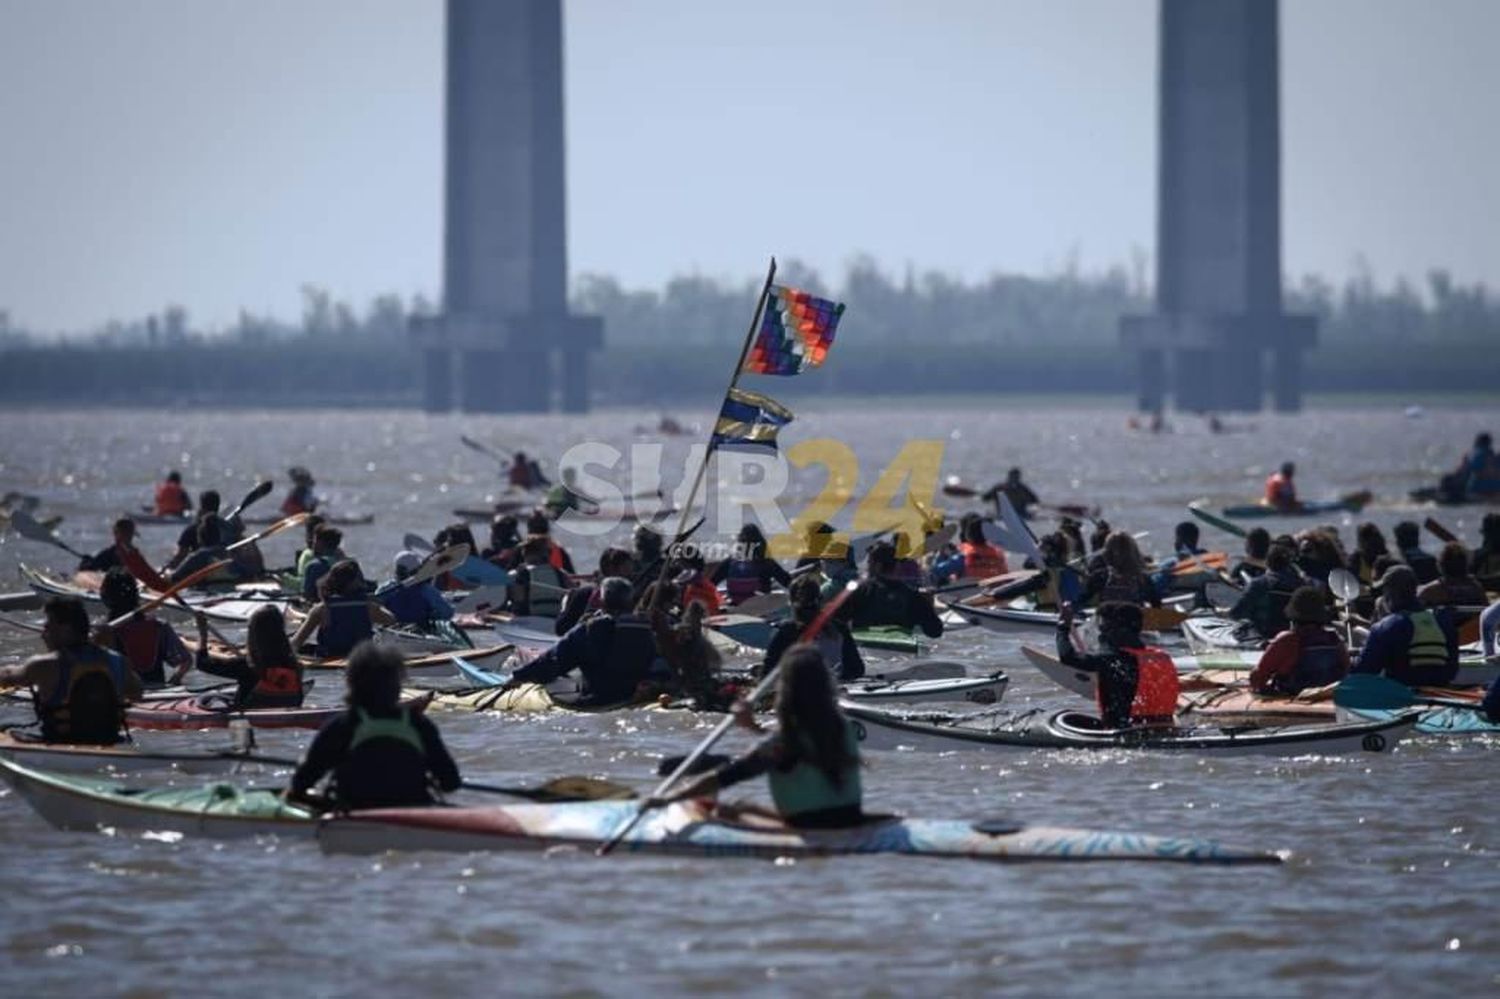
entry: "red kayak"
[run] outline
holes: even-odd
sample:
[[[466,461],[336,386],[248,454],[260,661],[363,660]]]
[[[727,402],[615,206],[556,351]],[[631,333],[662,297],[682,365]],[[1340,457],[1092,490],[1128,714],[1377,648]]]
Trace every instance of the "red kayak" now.
[[[320,707],[235,709],[232,697],[221,694],[208,694],[194,697],[134,704],[126,709],[126,719],[129,727],[146,730],[187,730],[225,728],[235,719],[246,719],[254,728],[303,728],[318,729],[348,709],[342,706]],[[431,696],[424,696],[403,700],[403,706],[421,709],[425,707]]]

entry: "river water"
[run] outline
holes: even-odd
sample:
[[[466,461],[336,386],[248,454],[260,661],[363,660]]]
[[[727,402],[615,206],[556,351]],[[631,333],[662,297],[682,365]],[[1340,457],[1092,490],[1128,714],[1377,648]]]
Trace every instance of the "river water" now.
[[[0,864],[7,896],[0,927],[9,994],[369,993],[713,993],[1138,995],[1495,994],[1500,987],[1500,831],[1493,740],[1406,742],[1392,756],[1207,760],[1134,754],[869,754],[867,806],[933,816],[992,817],[1206,837],[1293,854],[1283,868],[1205,869],[1171,865],[989,865],[880,857],[790,863],[554,855],[323,857],[311,843],[215,842],[53,832],[10,792],[0,793]],[[192,489],[219,486],[232,501],[261,476],[306,464],[337,508],[376,511],[375,524],[347,529],[345,548],[372,572],[384,571],[407,530],[432,535],[455,506],[476,504],[497,487],[494,464],[459,446],[459,434],[549,457],[586,440],[620,448],[653,440],[657,413],[614,411],[573,418],[430,417],[408,412],[180,413],[34,411],[6,413],[0,487],[39,494],[70,544],[90,551],[105,544],[110,518],[146,500],[163,469],[179,467]],[[1393,406],[1231,419],[1241,432],[1212,436],[1190,417],[1162,436],[1129,431],[1121,408],[1052,403],[1026,405],[803,405],[783,440],[833,437],[853,449],[866,488],[910,438],[943,442],[943,472],[986,483],[1018,464],[1044,499],[1096,502],[1115,525],[1149,533],[1143,545],[1165,549],[1187,500],[1248,501],[1277,462],[1295,459],[1306,497],[1371,488],[1379,499],[1365,515],[1383,526],[1427,514],[1399,500],[1455,460],[1477,430],[1500,426],[1500,408],[1436,408],[1413,420]],[[466,776],[502,783],[583,772],[646,785],[660,755],[688,750],[711,722],[637,713],[613,717],[438,717]],[[944,638],[939,654],[1011,669],[1014,707],[1074,703],[1021,663],[1015,641],[970,628]],[[18,561],[68,568],[62,554],[13,537],[0,546],[0,589],[12,590]],[[629,541],[625,526],[606,538],[561,536],[584,570],[606,541]],[[801,509],[826,474],[814,466],[794,474],[787,511]],[[664,448],[666,486],[676,487],[688,441],[677,437]],[[0,630],[0,657],[8,664],[35,650],[28,638]],[[215,745],[224,737],[146,734],[150,746]],[[1475,510],[1437,514],[1468,540],[1478,538]],[[307,736],[271,733],[260,741],[265,752],[294,752]],[[166,557],[174,532],[143,528],[147,554]],[[289,562],[296,538],[267,541],[268,562]]]

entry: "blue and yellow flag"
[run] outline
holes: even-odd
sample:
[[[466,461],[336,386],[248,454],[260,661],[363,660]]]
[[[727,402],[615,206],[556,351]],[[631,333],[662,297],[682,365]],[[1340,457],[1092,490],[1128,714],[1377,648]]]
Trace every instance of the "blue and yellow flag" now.
[[[793,415],[790,410],[765,395],[735,387],[731,389],[723,404],[711,441],[713,447],[753,448],[777,450],[776,438],[779,429],[792,421]]]

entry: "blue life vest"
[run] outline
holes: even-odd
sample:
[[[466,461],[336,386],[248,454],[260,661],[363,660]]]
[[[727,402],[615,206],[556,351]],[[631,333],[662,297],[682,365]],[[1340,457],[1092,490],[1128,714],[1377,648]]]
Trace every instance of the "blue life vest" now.
[[[129,664],[119,653],[93,645],[87,645],[73,651],[57,653],[59,671],[55,688],[45,700],[36,700],[35,705],[44,741],[111,745],[124,739],[123,697]]]
[[[725,581],[725,590],[730,603],[736,605],[742,603],[759,592],[762,584],[762,576],[758,559],[736,559],[728,561]]]
[[[361,599],[332,601],[324,604],[324,618],[317,632],[317,648],[319,656],[327,658],[344,658],[361,642],[373,636],[373,625],[367,600]]]

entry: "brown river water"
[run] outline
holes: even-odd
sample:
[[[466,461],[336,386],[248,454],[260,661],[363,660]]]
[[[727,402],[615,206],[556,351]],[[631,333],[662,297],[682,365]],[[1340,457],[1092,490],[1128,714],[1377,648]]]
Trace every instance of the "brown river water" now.
[[[518,854],[323,857],[312,843],[220,842],[54,832],[8,791],[0,791],[0,866],[7,895],[0,926],[7,994],[439,994],[463,992],[569,994],[681,993],[1131,995],[1496,994],[1500,989],[1500,821],[1493,739],[1405,742],[1394,754],[1339,758],[1174,759],[1139,753],[997,755],[867,754],[866,807],[932,816],[1009,817],[1040,823],[1200,836],[1292,854],[1282,868],[1218,869],[1146,864],[991,865],[882,856],[793,862]],[[1500,428],[1500,406],[1438,407],[1413,420],[1397,405],[1227,419],[1242,431],[1212,437],[1191,417],[1159,437],[1127,430],[1123,410],[1100,402],[1073,409],[1054,400],[1039,406],[924,404],[802,406],[784,441],[834,437],[854,450],[864,488],[910,438],[944,442],[943,472],[986,483],[1018,464],[1044,499],[1098,503],[1114,525],[1148,533],[1142,545],[1164,550],[1188,500],[1250,501],[1270,468],[1290,457],[1307,498],[1373,489],[1378,502],[1362,516],[1385,526],[1430,513],[1400,499],[1454,462],[1478,430]],[[129,411],[6,412],[0,489],[34,493],[64,519],[61,537],[82,550],[103,546],[111,518],[145,501],[165,468],[180,467],[191,489],[219,486],[231,503],[261,476],[306,464],[335,508],[376,512],[373,525],[347,528],[345,550],[382,575],[407,530],[431,536],[455,506],[478,504],[498,486],[493,463],[459,445],[459,434],[551,457],[584,440],[627,448],[653,439],[657,413],[612,410],[583,417],[437,417],[385,411],[149,414]],[[437,717],[467,777],[503,783],[585,772],[646,786],[661,755],[688,751],[713,720],[639,712],[606,717]],[[1015,640],[968,628],[944,637],[937,654],[1010,670],[1012,706],[1069,706],[1074,700],[1023,665]],[[18,590],[17,562],[70,569],[62,553],[12,537],[0,545],[0,590]],[[628,526],[605,537],[561,537],[586,570],[606,541],[629,542]],[[788,513],[815,494],[824,472],[812,467],[793,475]],[[9,664],[37,650],[28,636],[0,629],[0,659]],[[666,486],[678,486],[689,437],[665,443]],[[146,735],[149,746],[219,746],[221,735]],[[1479,510],[1437,511],[1467,540],[1477,540]],[[170,552],[173,529],[143,527],[142,546],[154,559]],[[265,543],[268,563],[288,564],[298,543],[294,531]],[[308,734],[269,733],[259,741],[265,752],[294,753]],[[1234,550],[1235,540],[1205,529],[1205,541]],[[703,425],[708,410],[674,414]]]

